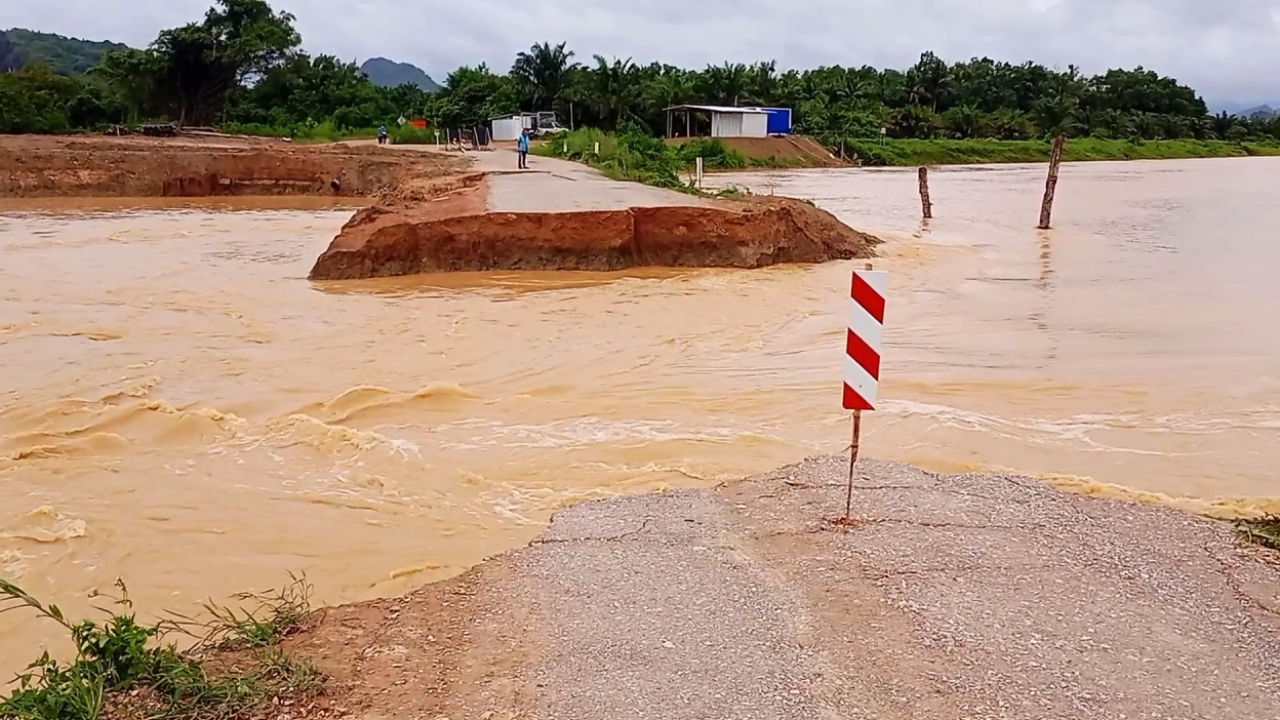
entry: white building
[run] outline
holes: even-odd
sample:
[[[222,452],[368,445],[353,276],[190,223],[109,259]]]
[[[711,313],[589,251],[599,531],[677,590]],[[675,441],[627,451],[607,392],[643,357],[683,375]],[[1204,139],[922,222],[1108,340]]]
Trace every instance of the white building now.
[[[710,115],[710,137],[768,137],[769,112],[760,108],[701,105],[683,105],[667,108],[667,137],[694,137],[694,115]]]
[[[531,123],[527,114],[514,114],[491,119],[491,138],[496,141],[515,141],[525,129],[531,127]]]

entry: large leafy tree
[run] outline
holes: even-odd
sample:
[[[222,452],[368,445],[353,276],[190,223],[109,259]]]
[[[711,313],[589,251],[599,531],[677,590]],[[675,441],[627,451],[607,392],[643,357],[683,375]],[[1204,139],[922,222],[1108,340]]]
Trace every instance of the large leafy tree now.
[[[221,117],[233,89],[241,84],[260,79],[285,63],[291,52],[301,44],[301,38],[293,26],[294,18],[290,13],[274,11],[265,0],[219,0],[208,10],[203,21],[162,32],[152,47],[160,62],[159,80],[167,91],[178,122],[207,123]]]
[[[235,121],[283,127],[298,123],[317,123],[329,120],[340,129],[376,126],[399,113],[410,112],[424,104],[426,95],[413,86],[384,90],[371,84],[357,66],[327,55],[311,57],[301,52],[290,57],[285,64],[271,70],[251,88],[242,89],[228,113]]]
[[[110,52],[105,55],[99,65],[90,70],[90,76],[99,78],[116,91],[121,101],[127,109],[129,121],[135,122],[152,109],[158,100],[156,88],[162,67],[155,53],[134,49]]]
[[[517,111],[519,106],[519,93],[511,79],[507,76],[494,74],[484,63],[474,67],[464,66],[446,76],[441,91],[433,96],[428,104],[428,113],[437,125],[447,127],[471,127],[485,124],[491,118]]]

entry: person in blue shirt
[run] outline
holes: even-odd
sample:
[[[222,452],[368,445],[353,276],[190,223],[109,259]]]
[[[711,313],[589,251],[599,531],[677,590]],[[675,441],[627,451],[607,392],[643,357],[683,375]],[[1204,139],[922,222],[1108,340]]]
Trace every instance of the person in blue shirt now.
[[[386,144],[388,137],[388,133],[387,129],[385,125],[380,125],[378,132],[378,145]]]
[[[529,148],[528,131],[526,130],[521,132],[518,138],[518,169],[527,169],[527,156]]]

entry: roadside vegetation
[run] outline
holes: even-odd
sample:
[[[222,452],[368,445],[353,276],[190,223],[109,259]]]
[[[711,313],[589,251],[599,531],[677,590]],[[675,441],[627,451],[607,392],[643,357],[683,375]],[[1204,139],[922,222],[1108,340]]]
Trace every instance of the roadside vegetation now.
[[[1255,519],[1244,519],[1233,521],[1236,529],[1246,541],[1275,550],[1280,551],[1280,515],[1268,515]]]
[[[873,166],[901,166],[1048,162],[1052,145],[1048,139],[1006,141],[976,138],[965,140],[921,140],[909,139],[848,141],[842,145],[846,156],[854,161]],[[1280,155],[1280,141],[1234,142],[1215,140],[1136,140],[1083,137],[1069,140],[1064,147],[1063,161],[1079,161],[1210,158]]]
[[[289,138],[297,142],[321,143],[355,139],[368,139],[377,137],[377,128],[342,129],[337,127],[330,120],[322,123],[307,122],[284,126],[277,126],[255,123],[224,123],[219,129],[227,134],[277,138]]]
[[[37,37],[21,29],[0,33],[0,111],[0,132],[74,132],[148,121],[171,121],[190,126],[219,126],[239,132],[317,141],[370,136],[377,126],[397,127],[399,118],[425,117],[433,127],[472,127],[517,111],[554,110],[565,124],[619,134],[659,137],[666,131],[666,107],[685,103],[789,107],[795,131],[872,164],[933,164],[1043,160],[1046,139],[1062,132],[1071,138],[1067,159],[1180,158],[1271,153],[1280,139],[1280,116],[1264,112],[1250,118],[1211,113],[1194,89],[1144,68],[1114,69],[1089,77],[1072,65],[1061,71],[1033,62],[1015,64],[980,57],[952,63],[926,51],[909,69],[842,66],[780,71],[773,61],[711,65],[699,70],[613,57],[578,58],[565,43],[541,42],[518,54],[505,72],[482,64],[454,69],[434,93],[407,82],[391,89],[377,86],[354,63],[304,52],[293,14],[274,9],[266,0],[217,0],[201,19],[160,32],[147,48]],[[401,142],[434,142],[436,136],[408,130]],[[785,165],[759,158],[757,165]]]
[[[203,620],[179,616],[151,624],[139,622],[123,582],[117,581],[118,597],[103,597],[113,605],[100,620],[71,620],[57,606],[35,599],[13,583],[0,579],[0,612],[28,612],[64,627],[76,646],[76,658],[65,664],[44,653],[28,667],[9,696],[0,698],[0,717],[24,720],[130,720],[156,719],[185,720],[224,720],[249,714],[275,704],[300,704],[321,696],[327,680],[314,666],[282,649],[280,641],[304,628],[312,618],[311,587],[301,576],[282,589],[268,594],[243,594],[234,599],[249,608],[244,611],[207,603]],[[190,647],[179,651],[178,639]]]
[[[557,134],[531,150],[534,154],[573,160],[590,165],[613,179],[630,180],[656,186],[688,192],[698,192],[684,179],[701,156],[706,170],[744,169],[749,163],[743,154],[726,146],[723,141],[716,139],[696,139],[680,145],[672,145],[649,134],[643,126],[631,123],[623,125],[620,133],[608,133],[595,129],[585,129]]]
[[[402,127],[390,126],[389,136],[392,144],[423,145],[447,142],[442,133],[439,138],[433,129],[421,129],[407,125]]]

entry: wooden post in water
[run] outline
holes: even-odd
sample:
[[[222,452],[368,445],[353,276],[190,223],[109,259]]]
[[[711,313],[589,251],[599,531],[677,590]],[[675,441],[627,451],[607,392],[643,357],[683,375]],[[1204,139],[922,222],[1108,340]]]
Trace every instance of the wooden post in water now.
[[[861,410],[853,410],[852,421],[849,470],[846,499],[846,510],[843,520],[847,522],[851,521],[852,498],[854,485],[857,474],[857,462],[860,448]],[[864,269],[870,271],[874,266],[870,263],[866,263]]]
[[[1050,229],[1052,206],[1054,200],[1061,159],[1065,142],[1065,135],[1059,134],[1055,139],[1052,149],[1047,179],[1039,217],[1038,229]]]
[[[922,165],[918,170],[919,192],[922,209],[922,218],[927,219],[932,219],[932,207],[929,193],[928,182],[928,168]]]

